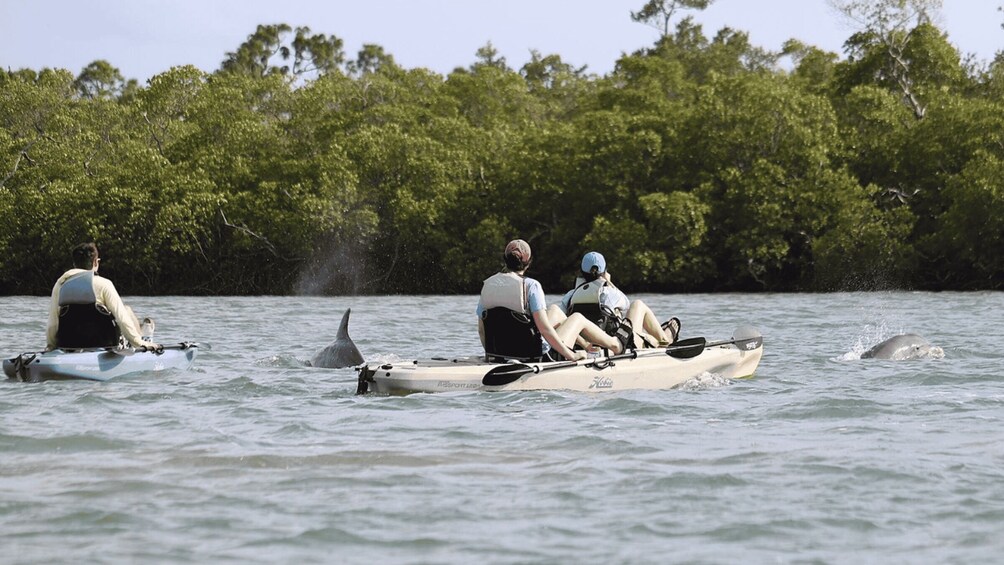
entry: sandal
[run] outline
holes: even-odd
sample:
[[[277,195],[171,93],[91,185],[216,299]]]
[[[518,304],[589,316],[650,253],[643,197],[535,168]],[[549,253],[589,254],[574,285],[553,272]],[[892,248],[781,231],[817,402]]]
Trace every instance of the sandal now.
[[[671,337],[669,344],[675,343],[678,339],[681,328],[681,322],[676,316],[661,325],[662,329]]]

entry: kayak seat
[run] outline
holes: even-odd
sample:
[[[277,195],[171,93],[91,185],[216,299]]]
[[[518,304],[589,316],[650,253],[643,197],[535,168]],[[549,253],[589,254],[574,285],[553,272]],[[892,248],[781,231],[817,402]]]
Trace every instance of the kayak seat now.
[[[113,347],[119,344],[121,333],[116,322],[110,312],[96,303],[89,304],[68,304],[59,307],[59,321],[56,336],[56,347],[63,349],[76,349],[98,347]]]
[[[624,319],[619,321],[617,328],[613,336],[620,342],[623,352],[636,349],[636,345],[634,339],[635,334],[633,330],[633,326],[629,319]]]
[[[601,312],[599,304],[573,304],[570,309],[570,313],[578,313],[582,315],[587,319],[599,325],[603,317],[603,313]]]
[[[483,311],[482,315],[485,337],[485,349],[488,359],[495,357],[499,358],[524,360],[539,359],[542,353],[542,338],[532,318],[524,313],[514,311],[504,307],[495,307]]]

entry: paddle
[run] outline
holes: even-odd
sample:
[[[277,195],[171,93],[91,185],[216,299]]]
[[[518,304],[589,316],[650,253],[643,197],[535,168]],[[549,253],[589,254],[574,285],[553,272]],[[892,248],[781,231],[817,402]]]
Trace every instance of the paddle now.
[[[131,356],[138,352],[159,352],[165,350],[186,350],[190,348],[198,348],[200,344],[193,342],[182,342],[177,344],[162,345],[160,348],[152,348],[145,346],[141,346],[137,348],[109,348],[106,351],[125,357]]]
[[[200,344],[193,342],[181,342],[181,343],[169,345],[163,345],[158,349],[163,350],[186,350],[192,348],[198,348]],[[148,348],[144,347],[140,350],[147,351],[154,351],[154,348]]]
[[[496,367],[487,372],[481,381],[484,386],[502,386],[514,382],[527,374],[538,374],[546,371],[580,365],[581,361],[585,361],[584,366],[592,366],[598,363],[604,363],[613,360],[638,357],[636,351],[632,350],[631,352],[587,360],[559,362],[547,365],[538,365],[512,364]]]
[[[696,337],[677,341],[677,342],[666,349],[666,354],[674,358],[685,359],[695,357],[704,351],[708,344],[704,337]]]
[[[734,331],[732,339],[708,343],[704,337],[691,338],[679,341],[666,349],[666,354],[672,357],[682,359],[692,358],[698,356],[707,348],[715,346],[733,344],[737,345],[740,349],[751,350],[761,346],[763,341],[762,335],[756,329],[749,326],[741,326]]]

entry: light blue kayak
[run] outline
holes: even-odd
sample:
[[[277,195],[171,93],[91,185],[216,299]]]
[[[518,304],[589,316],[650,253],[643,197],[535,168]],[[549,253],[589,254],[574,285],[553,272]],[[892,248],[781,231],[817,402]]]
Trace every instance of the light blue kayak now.
[[[3,370],[8,378],[28,382],[40,382],[50,380],[66,380],[77,379],[102,381],[142,372],[154,372],[172,369],[188,369],[193,363],[198,351],[198,344],[188,342],[175,345],[166,345],[161,352],[130,348],[104,348],[73,350],[55,350],[47,352],[25,353],[3,361]]]

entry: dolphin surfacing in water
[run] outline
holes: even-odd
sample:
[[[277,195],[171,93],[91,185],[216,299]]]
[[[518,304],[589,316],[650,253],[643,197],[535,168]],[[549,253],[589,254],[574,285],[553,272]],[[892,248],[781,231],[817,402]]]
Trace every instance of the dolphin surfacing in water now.
[[[363,357],[348,334],[348,322],[351,309],[347,309],[344,313],[337,332],[335,341],[315,354],[310,361],[310,366],[325,368],[342,368],[360,365],[365,362]]]
[[[939,359],[944,357],[944,352],[942,348],[931,344],[928,340],[916,334],[903,334],[894,336],[879,343],[860,355],[862,359],[876,359],[905,360],[926,358]]]

